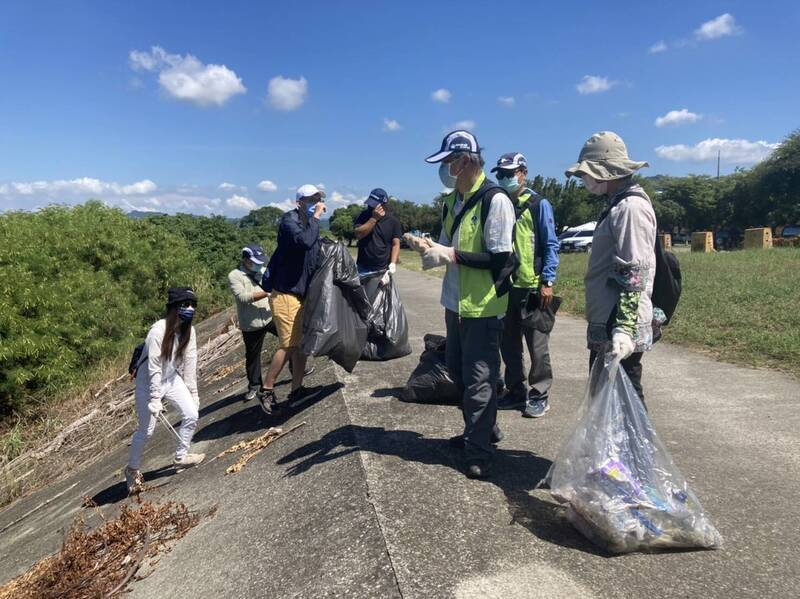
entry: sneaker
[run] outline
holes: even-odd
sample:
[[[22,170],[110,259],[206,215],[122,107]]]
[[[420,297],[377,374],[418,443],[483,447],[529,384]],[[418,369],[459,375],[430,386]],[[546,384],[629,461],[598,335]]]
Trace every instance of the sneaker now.
[[[259,395],[260,391],[261,390],[257,387],[253,388],[250,388],[246,394],[243,401],[248,402],[254,400]]]
[[[526,402],[526,397],[524,393],[508,391],[498,398],[498,410],[510,410],[522,408]]]
[[[525,403],[525,407],[523,411],[523,416],[531,418],[538,418],[544,416],[546,412],[550,410],[548,398],[546,396],[539,398],[529,398]]]
[[[173,464],[175,467],[180,469],[193,467],[198,465],[204,461],[205,457],[204,453],[188,453],[181,458],[174,458]]]
[[[487,479],[491,474],[491,463],[487,461],[475,461],[466,464],[466,477],[473,479]]]
[[[124,471],[128,493],[130,495],[138,494],[144,490],[144,481],[143,476],[140,470],[131,469],[130,467],[126,467]]]
[[[271,415],[279,410],[279,405],[273,389],[262,389],[258,396],[262,409],[266,414]]]
[[[304,377],[310,376],[310,375],[314,373],[315,369],[315,365],[312,363],[311,365],[307,365],[304,372]],[[289,368],[290,374],[293,374],[293,368],[291,362],[289,362]]]

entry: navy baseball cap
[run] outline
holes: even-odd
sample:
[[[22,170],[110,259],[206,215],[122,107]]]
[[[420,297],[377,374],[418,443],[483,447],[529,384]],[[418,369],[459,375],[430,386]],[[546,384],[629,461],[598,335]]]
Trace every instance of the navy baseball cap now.
[[[186,301],[191,302],[195,305],[197,305],[197,297],[191,287],[178,287],[174,288],[169,288],[167,292],[167,306],[169,306],[182,303]]]
[[[452,154],[459,152],[467,152],[479,154],[480,150],[476,137],[468,131],[464,130],[456,130],[446,135],[443,140],[441,146],[440,151],[426,158],[426,162],[431,163],[435,163],[440,162]]]
[[[367,206],[371,208],[375,208],[380,205],[386,204],[389,200],[389,197],[386,191],[380,188],[374,188],[370,193],[366,201]]]
[[[268,257],[261,246],[257,245],[250,245],[242,248],[242,257],[250,260],[258,265],[263,265],[268,259]]]
[[[491,169],[491,172],[495,172],[499,170],[513,170],[515,171],[520,168],[525,168],[527,171],[527,161],[522,153],[515,153],[513,152],[504,154],[499,158],[495,167]]]

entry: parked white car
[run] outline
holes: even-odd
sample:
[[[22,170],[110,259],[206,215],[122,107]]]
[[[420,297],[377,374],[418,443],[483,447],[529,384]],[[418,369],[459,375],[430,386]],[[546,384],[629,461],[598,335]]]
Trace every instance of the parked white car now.
[[[576,227],[570,228],[565,231],[559,236],[560,244],[560,252],[566,253],[573,252],[587,252],[591,251],[593,235],[596,226],[596,222],[590,222]]]

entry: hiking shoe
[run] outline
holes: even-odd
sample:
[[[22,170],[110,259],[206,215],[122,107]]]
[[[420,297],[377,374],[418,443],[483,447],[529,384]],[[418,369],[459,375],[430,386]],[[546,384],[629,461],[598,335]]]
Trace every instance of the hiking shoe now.
[[[188,453],[181,458],[174,458],[173,464],[176,468],[181,469],[193,467],[198,465],[204,461],[205,457],[204,453]]]
[[[258,396],[262,409],[266,414],[271,415],[276,412],[279,411],[280,407],[273,389],[262,389]]]
[[[257,398],[261,390],[257,387],[253,388],[250,388],[246,394],[243,401],[247,402],[251,401]]]
[[[449,446],[456,449],[464,449],[465,445],[463,435],[457,435],[450,438],[448,441]],[[498,429],[492,432],[490,439],[490,443],[495,444],[495,445],[501,442],[504,438],[504,434]]]
[[[542,397],[540,398],[529,398],[525,403],[525,407],[523,411],[523,416],[531,418],[538,418],[544,416],[546,412],[550,410],[549,402],[547,397]]]
[[[508,391],[498,398],[498,410],[509,410],[522,408],[526,402],[526,397],[524,393]]]
[[[144,490],[144,481],[143,476],[140,470],[131,469],[130,467],[126,467],[124,471],[128,493],[130,495],[138,494]]]
[[[315,369],[315,365],[312,363],[311,365],[307,365],[304,372],[304,377],[309,376],[314,373]],[[289,368],[290,374],[293,374],[293,368],[291,362],[289,364]]]
[[[467,463],[466,468],[466,477],[473,479],[487,479],[491,474],[491,463],[487,461],[476,461]]]

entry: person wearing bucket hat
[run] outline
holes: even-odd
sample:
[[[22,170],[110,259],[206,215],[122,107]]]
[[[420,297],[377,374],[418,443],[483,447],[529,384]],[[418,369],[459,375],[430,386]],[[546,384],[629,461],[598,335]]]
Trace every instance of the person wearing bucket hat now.
[[[366,200],[366,208],[356,218],[354,222],[354,233],[358,243],[357,265],[359,276],[365,278],[386,271],[380,282],[383,285],[388,284],[390,276],[395,273],[400,250],[401,224],[397,217],[388,210],[389,194],[379,187],[371,191]]]
[[[467,477],[484,479],[490,475],[494,446],[503,437],[496,425],[497,409],[497,385],[500,367],[500,344],[510,285],[510,275],[515,264],[512,236],[515,218],[513,206],[506,192],[484,174],[480,147],[474,134],[459,129],[446,135],[439,151],[426,159],[427,163],[439,164],[439,176],[442,183],[453,191],[444,196],[441,235],[438,244],[427,239],[420,249],[425,269],[445,265],[447,269],[442,287],[441,302],[445,310],[447,367],[462,396],[461,406],[465,424],[463,434],[451,439],[451,446],[463,448]]]
[[[302,385],[306,370],[307,357],[299,349],[303,331],[303,304],[309,282],[317,268],[320,233],[320,219],[326,210],[324,201],[325,193],[314,185],[306,184],[298,188],[296,194],[296,209],[286,212],[279,223],[276,249],[268,264],[269,279],[265,283],[270,293],[270,305],[273,321],[278,332],[279,346],[272,359],[259,399],[264,412],[271,415],[280,408],[274,390],[277,378],[287,362],[291,361],[292,383],[288,399],[290,403],[301,400],[306,394]]]
[[[206,455],[189,452],[199,416],[199,399],[197,383],[197,352],[196,333],[192,323],[198,299],[191,287],[168,288],[165,317],[152,325],[147,335],[135,372],[135,406],[139,424],[131,440],[128,464],[124,471],[129,495],[142,490],[144,481],[140,469],[145,446],[155,431],[156,423],[162,412],[164,399],[175,406],[181,414],[181,423],[177,436],[178,441],[173,464],[176,468],[181,469],[200,464]]]
[[[261,355],[264,339],[272,317],[269,305],[269,293],[262,286],[266,271],[266,263],[269,258],[261,246],[253,244],[243,248],[239,266],[228,274],[228,283],[236,305],[239,327],[241,331],[245,347],[245,365],[248,381],[248,390],[245,396],[245,402],[256,398],[263,386],[261,362]]]
[[[590,193],[606,196],[608,203],[599,218],[594,232],[590,257],[585,279],[586,318],[588,322],[587,343],[590,350],[590,365],[601,354],[610,351],[614,360],[622,365],[640,397],[644,401],[642,382],[642,355],[653,345],[653,306],[651,300],[656,265],[655,248],[657,221],[651,202],[641,186],[632,181],[634,173],[649,163],[630,160],[624,141],[613,132],[602,131],[592,135],[583,146],[577,162],[566,170],[566,176],[579,176]]]
[[[508,390],[498,401],[499,409],[522,409],[523,416],[533,418],[543,417],[549,409],[549,392],[553,379],[549,350],[549,333],[533,327],[523,326],[523,310],[532,298],[541,310],[548,310],[553,300],[553,291],[559,259],[559,243],[555,229],[553,210],[550,202],[525,186],[528,171],[526,158],[521,153],[513,152],[501,156],[492,171],[497,173],[498,182],[508,192],[515,205],[517,222],[514,231],[514,249],[519,263],[513,277],[513,286],[510,292],[508,310],[505,318],[501,354],[506,367],[505,384]],[[523,337],[527,346],[531,363],[526,382],[524,362]]]

